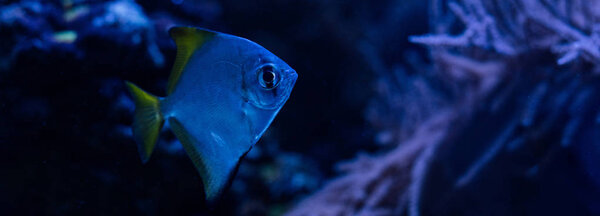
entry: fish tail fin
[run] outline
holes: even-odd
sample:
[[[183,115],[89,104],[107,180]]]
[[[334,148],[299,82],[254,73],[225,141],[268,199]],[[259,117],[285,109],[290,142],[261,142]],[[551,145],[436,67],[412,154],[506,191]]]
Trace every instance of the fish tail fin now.
[[[160,111],[160,100],[158,97],[146,92],[131,82],[126,81],[127,88],[133,98],[135,105],[135,111],[132,129],[134,138],[138,146],[138,151],[140,155],[142,162],[145,163],[149,160],[158,138],[161,127],[162,128],[164,121],[163,117]]]

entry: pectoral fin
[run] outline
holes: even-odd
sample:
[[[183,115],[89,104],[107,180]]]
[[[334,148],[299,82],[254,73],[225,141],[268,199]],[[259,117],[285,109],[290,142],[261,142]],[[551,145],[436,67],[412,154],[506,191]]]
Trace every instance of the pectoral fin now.
[[[200,143],[197,138],[191,135],[181,122],[172,116],[169,120],[169,124],[176,136],[182,144],[185,150],[195,166],[201,177],[203,182],[206,199],[209,202],[214,202],[230,184],[236,172],[239,165],[240,159],[244,157],[245,153],[242,155],[236,155],[235,152],[226,146],[216,145],[213,143]]]

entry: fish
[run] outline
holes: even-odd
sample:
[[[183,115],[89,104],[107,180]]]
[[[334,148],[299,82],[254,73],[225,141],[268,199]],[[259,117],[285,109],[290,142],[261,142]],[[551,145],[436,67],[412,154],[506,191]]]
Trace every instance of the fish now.
[[[176,46],[176,58],[167,83],[165,97],[159,97],[145,91],[131,82],[125,80],[125,85],[133,99],[135,106],[132,128],[133,138],[137,144],[140,157],[144,164],[149,160],[158,139],[161,129],[166,122],[182,145],[200,175],[204,189],[205,197],[208,202],[214,202],[229,186],[238,169],[241,159],[249,152],[266,130],[288,99],[298,77],[296,71],[275,55],[261,46],[247,39],[223,33],[195,27],[172,27],[168,31]]]

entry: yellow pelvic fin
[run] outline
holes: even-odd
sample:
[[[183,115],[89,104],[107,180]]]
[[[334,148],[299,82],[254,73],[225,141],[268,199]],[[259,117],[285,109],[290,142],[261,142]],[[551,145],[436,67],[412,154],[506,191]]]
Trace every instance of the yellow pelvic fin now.
[[[237,169],[237,164],[239,164],[239,157],[231,158],[226,156],[223,151],[219,151],[219,149],[213,149],[218,152],[208,153],[201,143],[186,130],[185,126],[174,117],[170,117],[168,120],[172,130],[183,146],[189,157],[192,161],[200,175],[204,186],[205,198],[209,205],[216,203],[219,199],[224,191],[231,183],[232,178]],[[227,151],[230,149],[221,149],[222,150]]]
[[[189,135],[189,134],[182,124],[176,119],[172,116],[169,120],[169,124],[171,129],[181,143],[190,158],[195,166],[203,181],[205,193],[207,197],[214,197],[214,195],[209,193],[211,191],[210,187],[211,184],[206,180],[210,179],[208,175],[209,171],[208,169],[202,161],[202,157],[200,155],[197,148],[195,147],[196,139]]]
[[[169,95],[173,92],[178,81],[182,73],[184,68],[192,54],[199,48],[207,41],[215,35],[216,33],[198,28],[190,27],[174,27],[169,29],[169,33],[175,42],[177,50],[176,57],[167,85],[167,95]]]
[[[146,92],[131,82],[126,81],[126,85],[130,93],[134,100],[136,106],[135,111],[134,120],[132,128],[134,138],[138,146],[138,151],[143,163],[145,163],[149,160],[158,138],[161,127],[162,128],[164,121],[160,111],[160,102],[159,98]]]

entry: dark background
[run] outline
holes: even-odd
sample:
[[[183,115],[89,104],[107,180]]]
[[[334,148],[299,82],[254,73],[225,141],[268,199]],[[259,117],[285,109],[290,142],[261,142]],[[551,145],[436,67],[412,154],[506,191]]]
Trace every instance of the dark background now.
[[[577,41],[531,17],[544,17],[540,10],[530,10],[532,2],[542,2],[552,16],[583,35],[600,40],[596,25],[600,10],[581,6],[583,1],[539,0],[429,0],[338,1],[334,0],[228,0],[114,1],[94,0],[0,1],[0,172],[0,215],[281,215],[297,208],[310,213],[335,212],[332,199],[317,206],[296,206],[303,200],[318,199],[320,193],[332,193],[353,216],[366,209],[386,215],[416,215],[410,210],[419,209],[423,215],[600,215],[600,132],[600,84],[598,64],[600,58],[580,50],[574,60],[561,65],[557,62],[568,50],[569,44]],[[176,48],[166,32],[175,25],[196,26],[247,38],[260,44],[281,58],[298,72],[299,77],[291,96],[271,126],[244,160],[230,189],[216,206],[206,206],[200,178],[178,141],[168,129],[162,130],[159,142],[149,162],[142,164],[130,132],[134,106],[124,87],[125,79],[156,95],[163,96]],[[429,119],[441,116],[445,119],[436,129],[447,134],[442,140],[427,147],[426,156],[408,159],[426,163],[425,171],[396,169],[385,157],[415,140],[428,143],[429,135],[416,133]],[[357,176],[348,184],[360,186],[371,168],[343,171],[343,161],[369,164],[386,170],[362,191],[352,191],[353,187],[331,192],[323,187],[347,176]],[[420,187],[417,194],[405,188],[383,186],[383,181],[413,175]],[[452,39],[474,25],[476,33],[466,40],[457,42]],[[357,203],[345,200],[348,191],[363,195]],[[365,201],[372,198],[379,200],[375,208]],[[441,37],[410,37],[434,33]],[[584,39],[584,46],[600,47]],[[467,18],[455,15],[463,9]],[[531,11],[541,14],[521,17]]]

